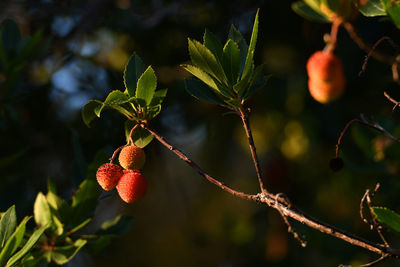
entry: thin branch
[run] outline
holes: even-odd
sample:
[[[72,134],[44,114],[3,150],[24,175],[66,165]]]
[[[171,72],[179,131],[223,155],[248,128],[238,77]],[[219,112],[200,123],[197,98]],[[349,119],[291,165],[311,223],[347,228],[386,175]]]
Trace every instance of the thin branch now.
[[[181,151],[168,143],[165,139],[147,126],[143,124],[140,125],[155,137],[158,141],[199,173],[203,177],[223,190],[235,196],[248,200],[260,203],[263,203],[279,211],[283,216],[288,217],[328,235],[334,236],[347,242],[355,246],[358,246],[385,257],[400,257],[400,250],[386,247],[385,245],[375,243],[345,232],[337,228],[321,222],[314,218],[287,204],[286,201],[281,201],[277,195],[260,193],[256,195],[252,195],[240,192],[224,184],[201,169],[202,168],[189,158]]]
[[[400,102],[395,100],[396,99],[394,99],[386,92],[384,92],[384,96],[390,101],[395,104],[392,110],[392,113],[400,104]]]
[[[366,264],[361,265],[360,267],[369,267],[381,262],[388,258],[390,256],[382,256],[376,260],[373,261]]]
[[[365,43],[363,39],[358,35],[353,26],[350,22],[344,22],[343,25],[347,31],[349,35],[358,46],[363,50],[368,53],[371,51],[373,47],[369,44]],[[395,63],[396,61],[397,60],[393,57],[388,56],[383,54],[376,51],[372,51],[374,52],[370,55],[373,57],[378,60],[386,63],[391,65]]]
[[[261,190],[264,194],[268,194],[268,192],[265,187],[263,182],[262,171],[261,169],[256,151],[256,149],[253,138],[248,117],[246,113],[243,109],[244,108],[241,108],[237,110],[241,118],[246,135],[248,139],[250,149],[252,157],[255,167],[259,184]]]
[[[374,129],[382,133],[387,137],[396,142],[400,143],[400,139],[394,136],[385,129],[380,125],[378,123],[374,123],[368,122],[362,114],[359,116],[362,118],[358,119],[354,119],[348,122],[343,130],[340,135],[336,146],[336,157],[338,157],[338,155],[342,139],[345,133],[346,133],[350,126],[354,124],[354,123],[358,123],[366,126],[372,129]]]

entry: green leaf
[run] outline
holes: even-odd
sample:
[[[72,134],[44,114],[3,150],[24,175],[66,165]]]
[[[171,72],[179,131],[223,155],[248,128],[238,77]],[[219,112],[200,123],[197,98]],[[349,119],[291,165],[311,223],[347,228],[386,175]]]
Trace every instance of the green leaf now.
[[[154,137],[146,130],[141,127],[137,127],[132,135],[132,138],[135,145],[139,147],[143,148],[149,144],[153,139]],[[136,123],[132,121],[128,120],[125,123],[125,133],[127,142],[129,142],[128,138],[131,130]]]
[[[136,53],[134,53],[129,60],[125,68],[124,73],[124,81],[125,87],[130,97],[136,96],[135,95],[138,80],[145,70],[145,67],[142,61],[139,56],[138,57]]]
[[[245,63],[247,55],[248,50],[248,46],[246,41],[241,34],[232,24],[229,33],[228,38],[233,40],[238,45],[240,52],[240,77],[243,72],[243,70]]]
[[[167,94],[168,89],[162,89],[157,91],[156,91],[152,100],[150,104],[150,107],[161,105],[163,101]]]
[[[206,47],[212,52],[219,62],[222,62],[222,58],[223,48],[221,43],[219,39],[211,32],[206,29],[203,38],[203,42],[205,46]]]
[[[199,68],[192,65],[182,65],[183,68],[202,81],[217,92],[219,92],[218,86],[217,85],[213,79],[206,73]]]
[[[359,11],[365,16],[370,17],[379,16],[383,16],[387,15],[385,9],[381,0],[368,0],[366,3],[360,6],[359,7]]]
[[[13,204],[6,212],[2,217],[0,221],[0,248],[4,247],[7,241],[14,232],[17,226],[17,219],[15,210],[15,206]]]
[[[388,228],[399,233],[400,233],[400,215],[397,213],[387,208],[383,207],[371,207],[371,209],[374,215],[377,220]]]
[[[6,267],[10,267],[14,265],[15,264],[27,254],[39,239],[43,233],[49,226],[50,225],[45,225],[36,230],[34,232],[22,248],[21,250],[20,250],[7,261]]]
[[[102,102],[97,100],[92,100],[83,106],[81,114],[84,122],[89,128],[90,126],[91,121],[97,117],[98,117],[96,113],[95,114],[95,110],[100,108],[102,106]]]
[[[95,112],[98,117],[100,117],[100,114],[104,107],[109,106],[114,108],[114,106],[117,106],[128,102],[129,100],[129,96],[126,94],[118,90],[113,90],[115,91],[110,92],[103,104],[99,109],[95,109]]]
[[[34,203],[34,219],[37,225],[39,226],[48,225],[52,226],[52,217],[50,209],[50,207],[45,196],[42,192],[39,192]]]
[[[134,217],[130,216],[123,215],[119,215],[114,218],[110,220],[105,222],[101,225],[100,230],[96,233],[99,235],[122,235],[128,232],[131,228],[134,221]]]
[[[88,218],[81,223],[72,229],[68,231],[68,234],[71,234],[76,232],[83,228],[92,221],[92,218]]]
[[[141,99],[145,101],[146,105],[150,105],[151,102],[155,93],[155,92],[157,85],[157,78],[151,66],[149,66],[139,79],[137,85],[136,94],[136,98]]]
[[[301,1],[296,2],[292,3],[292,9],[299,15],[311,21],[323,23],[327,23],[331,21],[328,17],[312,8],[308,5]]]
[[[328,10],[328,11],[325,12],[332,12],[339,15],[341,17],[345,19],[349,18],[352,12],[352,9],[355,1],[353,0],[321,0],[322,5],[325,5]],[[322,12],[325,9],[321,9]]]
[[[96,181],[91,179],[85,179],[80,185],[77,191],[73,194],[72,201],[72,206],[71,204],[72,209],[71,222],[72,220],[71,226],[74,227],[80,224],[88,217],[93,213],[96,206],[99,195],[99,189]]]
[[[238,46],[233,40],[229,39],[225,45],[223,49],[223,64],[224,70],[227,76],[229,81],[231,85],[235,84],[238,78],[240,67],[240,50]]]
[[[252,72],[252,67],[254,64],[254,56],[255,48],[257,40],[258,34],[258,24],[259,24],[258,20],[259,10],[257,10],[256,16],[254,22],[251,38],[247,54],[244,68],[243,70],[242,79],[248,75]]]
[[[392,20],[394,24],[395,24],[397,28],[400,28],[400,3],[399,1],[387,0],[382,0],[382,2],[387,13]]]
[[[199,68],[203,71],[207,73],[216,79],[221,83],[227,85],[227,78],[220,63],[217,60],[214,54],[205,46],[199,42],[195,40],[188,39],[188,44],[190,56],[192,61],[193,65]]]
[[[185,79],[184,81],[186,90],[194,97],[200,100],[206,101],[212,103],[222,105],[224,105],[224,102],[208,87],[205,84],[198,80],[192,79]]]
[[[23,43],[23,45],[16,61],[21,61],[26,60],[32,56],[35,51],[39,48],[40,42],[42,40],[43,36],[43,30],[37,30],[32,37],[28,37],[23,40],[24,41],[19,43]]]
[[[21,223],[18,226],[14,232],[10,237],[1,251],[0,256],[0,266],[4,266],[3,265],[10,257],[16,250],[22,241],[25,233],[26,224],[31,217],[25,217]]]
[[[78,239],[71,245],[64,246],[60,247],[56,247],[51,253],[51,258],[56,264],[61,265],[65,264],[71,260],[76,254],[87,242],[87,240],[82,239]]]

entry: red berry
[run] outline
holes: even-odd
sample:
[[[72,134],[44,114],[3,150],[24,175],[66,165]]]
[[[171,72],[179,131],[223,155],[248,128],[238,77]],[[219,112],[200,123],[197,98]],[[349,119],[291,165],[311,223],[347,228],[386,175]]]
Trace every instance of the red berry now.
[[[116,187],[120,197],[124,201],[128,203],[136,202],[142,198],[145,194],[147,190],[147,182],[143,175],[139,172],[131,171],[124,171],[124,173],[120,179]]]
[[[115,164],[109,163],[105,163],[98,168],[96,175],[97,180],[99,184],[104,190],[108,191],[114,189],[117,184],[119,180],[123,174],[123,171],[121,167]]]
[[[307,63],[307,71],[309,79],[308,84],[310,93],[313,98],[317,101],[321,103],[327,103],[337,99],[341,96],[343,92],[345,87],[346,81],[343,70],[343,66],[341,60],[331,52],[317,51],[310,57]]]
[[[143,150],[141,148],[134,145],[130,145],[132,146],[127,146],[122,149],[119,155],[119,160],[120,164],[124,169],[133,170],[138,170],[142,168],[145,162],[145,154]]]

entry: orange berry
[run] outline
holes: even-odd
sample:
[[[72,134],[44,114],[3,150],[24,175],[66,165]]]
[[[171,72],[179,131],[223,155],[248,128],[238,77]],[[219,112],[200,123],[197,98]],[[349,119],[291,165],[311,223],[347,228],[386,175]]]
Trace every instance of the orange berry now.
[[[96,175],[97,180],[99,184],[103,189],[107,191],[111,190],[116,187],[117,184],[119,180],[123,174],[123,171],[121,167],[115,164],[109,163],[105,163],[98,168]]]
[[[142,168],[145,162],[145,154],[143,150],[141,148],[134,145],[130,145],[132,146],[127,146],[122,149],[119,155],[119,162],[121,166],[125,169],[132,170],[138,170]]]
[[[324,104],[335,100],[340,97],[343,93],[345,88],[346,81],[343,70],[343,66],[341,60],[331,52],[317,51],[310,57],[308,61],[306,66],[309,79],[308,83],[309,91],[312,97],[317,101]]]
[[[147,190],[147,182],[143,175],[139,172],[133,171],[124,171],[124,173],[120,179],[116,187],[118,192],[121,199],[127,203],[135,202],[141,199],[145,194]]]

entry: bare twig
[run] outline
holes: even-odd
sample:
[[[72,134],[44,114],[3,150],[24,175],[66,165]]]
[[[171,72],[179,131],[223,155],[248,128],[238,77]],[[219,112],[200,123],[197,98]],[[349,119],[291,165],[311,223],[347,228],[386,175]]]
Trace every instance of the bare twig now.
[[[248,118],[248,116],[243,108],[239,108],[238,111],[239,115],[241,118],[245,132],[249,142],[249,145],[252,157],[255,167],[259,184],[261,190],[264,194],[268,194],[268,192],[265,187],[263,181],[262,173],[257,155],[255,146],[251,130],[250,125]]]
[[[355,246],[358,246],[370,251],[378,254],[384,257],[400,257],[400,250],[384,246],[384,245],[372,242],[345,232],[335,227],[331,226],[316,219],[287,204],[286,201],[282,201],[275,195],[268,193],[269,194],[260,193],[256,195],[251,195],[235,190],[221,182],[204,171],[194,161],[187,157],[184,153],[168,143],[165,139],[147,126],[142,124],[141,126],[148,131],[163,145],[194,169],[202,176],[210,182],[216,185],[223,190],[235,196],[248,200],[260,203],[263,203],[277,210],[285,217],[289,217],[299,222],[319,231],[343,240]]]
[[[385,129],[380,125],[377,123],[372,123],[366,120],[362,113],[359,119],[354,119],[348,122],[343,130],[340,135],[336,146],[336,157],[338,157],[338,155],[340,147],[341,142],[344,135],[346,133],[350,126],[354,124],[354,123],[358,123],[366,126],[372,129],[374,129],[382,133],[387,137],[396,142],[400,143],[400,139],[394,136]]]
[[[392,113],[400,104],[400,102],[395,100],[396,99],[394,99],[386,92],[384,92],[384,96],[390,101],[395,104],[392,110]]]
[[[372,50],[372,46],[369,44],[365,43],[363,39],[358,35],[353,26],[350,22],[344,22],[343,25],[349,34],[349,35],[358,46],[363,50],[368,53]],[[383,54],[376,51],[373,51],[371,55],[373,57],[378,60],[386,63],[390,65],[394,64],[397,60],[393,57],[388,56]]]
[[[360,267],[369,267],[381,262],[388,258],[390,256],[382,256],[376,260],[373,261],[366,264],[361,265]]]

